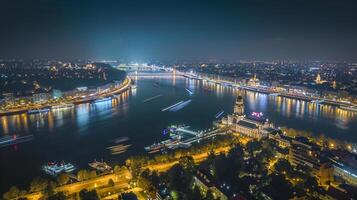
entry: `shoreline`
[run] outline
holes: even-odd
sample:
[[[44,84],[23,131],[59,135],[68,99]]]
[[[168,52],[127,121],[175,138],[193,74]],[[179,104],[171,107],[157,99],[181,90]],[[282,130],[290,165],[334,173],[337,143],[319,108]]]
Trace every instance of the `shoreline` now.
[[[50,108],[53,106],[64,104],[62,103],[78,105],[80,104],[93,102],[101,98],[111,97],[112,96],[123,92],[130,88],[133,82],[128,75],[126,77],[121,85],[108,92],[106,92],[100,93],[95,96],[90,97],[77,100],[70,100],[65,102],[50,104],[35,106],[37,107],[18,109],[14,109],[7,111],[0,111],[0,116],[11,116],[11,115],[27,113],[29,110],[36,109],[46,109]]]

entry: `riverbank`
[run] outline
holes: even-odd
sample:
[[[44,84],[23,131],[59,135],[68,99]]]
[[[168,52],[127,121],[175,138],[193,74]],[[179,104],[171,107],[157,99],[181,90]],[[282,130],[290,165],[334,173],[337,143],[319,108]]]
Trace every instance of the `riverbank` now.
[[[18,106],[21,108],[5,110],[0,110],[0,116],[5,115],[10,115],[17,114],[26,113],[31,110],[36,110],[49,109],[54,106],[59,106],[63,104],[73,104],[78,105],[78,104],[94,102],[96,100],[103,98],[111,97],[114,95],[119,94],[124,91],[125,91],[131,87],[132,81],[129,77],[126,77],[122,83],[117,85],[112,86],[114,87],[102,88],[103,92],[99,91],[100,92],[93,93],[93,95],[89,94],[88,96],[84,96],[79,94],[75,96],[71,96],[65,99],[57,101],[54,101],[50,100],[32,105],[24,105]]]

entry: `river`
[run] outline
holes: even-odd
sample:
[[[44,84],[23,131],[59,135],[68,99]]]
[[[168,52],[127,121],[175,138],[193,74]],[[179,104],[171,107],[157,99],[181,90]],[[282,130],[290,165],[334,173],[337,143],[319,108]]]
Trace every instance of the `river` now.
[[[70,162],[78,168],[87,168],[87,163],[96,159],[102,159],[111,163],[122,163],[128,156],[145,153],[144,147],[162,139],[163,129],[172,124],[187,124],[194,130],[201,130],[211,128],[216,114],[222,110],[231,114],[237,93],[236,89],[221,86],[196,80],[191,80],[178,76],[168,76],[162,77],[149,76],[145,77],[133,77],[138,88],[127,91],[111,101],[94,104],[83,104],[71,109],[58,111],[52,111],[47,114],[39,115],[29,115],[25,114],[0,117],[0,136],[4,137],[8,135],[33,135],[33,140],[15,145],[0,148],[0,194],[8,190],[10,186],[16,185],[25,190],[32,179],[37,176],[44,176],[40,166],[50,161],[65,161]],[[314,134],[323,134],[329,137],[345,140],[352,142],[357,142],[357,114],[340,110],[332,106],[319,106],[309,102],[250,92],[244,92],[245,111],[248,114],[254,111],[261,112],[272,122],[277,126],[283,126],[312,132]],[[113,145],[112,140],[124,136],[129,137],[131,145],[127,152],[117,155],[111,155],[106,147]],[[160,110],[183,100],[193,99],[184,107],[174,112],[164,112]],[[194,94],[189,94],[187,88]]]

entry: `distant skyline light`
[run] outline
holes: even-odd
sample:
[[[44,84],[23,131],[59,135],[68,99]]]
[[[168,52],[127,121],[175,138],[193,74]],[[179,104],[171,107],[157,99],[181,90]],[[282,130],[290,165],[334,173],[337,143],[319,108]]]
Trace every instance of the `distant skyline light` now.
[[[118,59],[140,60],[151,59],[213,59],[234,61],[239,60],[280,60],[284,59],[301,60],[340,60],[353,61],[357,60],[357,2],[350,0],[270,0],[234,0],[198,0],[188,1],[162,0],[148,1],[130,0],[126,1],[116,0],[96,1],[92,0],[80,1],[64,0],[60,1],[52,0],[25,1],[13,0],[4,0],[0,8],[0,21],[2,28],[0,34],[0,58],[71,58]]]

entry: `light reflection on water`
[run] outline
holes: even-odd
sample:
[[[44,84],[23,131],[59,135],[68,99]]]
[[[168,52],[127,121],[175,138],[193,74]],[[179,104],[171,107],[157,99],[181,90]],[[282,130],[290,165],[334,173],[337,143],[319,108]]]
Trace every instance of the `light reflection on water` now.
[[[343,130],[347,130],[350,128],[348,124],[356,122],[357,113],[348,111],[342,110],[335,106],[314,103],[301,100],[288,98],[277,96],[273,96],[265,94],[257,93],[249,91],[243,92],[245,100],[245,104],[246,110],[263,112],[269,115],[273,115],[277,114],[282,115],[279,117],[288,118],[293,118],[312,122],[315,121],[321,121],[326,120],[326,123],[332,123],[338,128]],[[233,95],[237,95],[239,90],[235,88],[229,87],[223,87],[214,83],[208,82],[203,82],[203,88],[216,91],[218,97],[225,93],[228,93]],[[308,129],[310,127],[304,127],[304,129]]]
[[[110,100],[102,102],[94,103],[88,103],[76,105],[74,108],[59,109],[53,110],[47,113],[34,114],[30,114],[24,113],[15,115],[7,116],[0,116],[1,128],[0,135],[17,134],[25,134],[29,133],[29,129],[34,132],[37,130],[41,130],[45,129],[50,132],[57,128],[61,127],[67,123],[75,123],[81,132],[87,129],[91,119],[91,117],[97,116],[101,119],[106,119],[111,117],[119,112],[127,113],[129,104],[127,104],[128,99],[131,94],[131,91],[127,91]]]
[[[120,113],[125,114],[129,113],[130,96],[136,96],[138,91],[140,92],[140,87],[123,93],[115,97],[111,100],[97,103],[89,103],[77,105],[73,108],[60,110],[55,110],[45,114],[21,114],[9,116],[4,116],[0,117],[1,127],[0,135],[19,133],[26,134],[30,131],[45,130],[52,131],[68,123],[76,124],[80,131],[87,130],[92,118],[96,117],[102,120],[108,119]],[[247,91],[243,92],[246,110],[263,112],[271,117],[271,113],[278,114],[280,118],[292,118],[302,120],[314,121],[321,120],[327,120],[334,123],[337,128],[344,130],[349,129],[349,123],[356,121],[356,113],[341,110],[334,106],[318,104],[296,99],[292,99]],[[239,90],[235,88],[222,86],[214,83],[201,81],[190,79],[184,79],[184,86],[195,92],[205,93],[206,92],[214,93],[215,96],[220,99],[228,95],[232,97],[237,95]],[[160,80],[160,77],[134,77],[135,82],[146,79]],[[169,83],[175,88],[177,84],[177,77],[165,77],[171,81]]]

